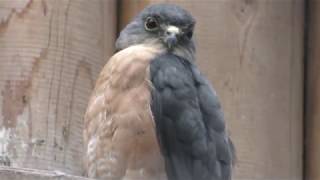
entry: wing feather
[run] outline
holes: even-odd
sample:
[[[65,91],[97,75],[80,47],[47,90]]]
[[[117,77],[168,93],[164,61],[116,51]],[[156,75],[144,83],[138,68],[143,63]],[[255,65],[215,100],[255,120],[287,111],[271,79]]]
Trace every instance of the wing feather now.
[[[166,54],[152,61],[151,66],[151,77],[154,87],[152,94],[153,99],[152,103],[152,107],[157,128],[157,134],[165,159],[167,175],[169,180],[228,180],[231,176],[232,153],[225,127],[223,115],[218,99],[214,91],[209,84],[192,63],[181,58],[170,54]]]

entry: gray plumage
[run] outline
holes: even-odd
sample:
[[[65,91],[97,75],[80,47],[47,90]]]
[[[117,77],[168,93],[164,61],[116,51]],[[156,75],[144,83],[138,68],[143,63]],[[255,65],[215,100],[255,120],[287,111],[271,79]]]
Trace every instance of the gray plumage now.
[[[170,180],[229,180],[231,177],[231,171],[233,154],[231,142],[226,133],[224,120],[220,105],[217,97],[205,78],[200,74],[195,65],[177,56],[169,54],[164,54],[151,62],[151,78],[154,89],[152,92],[153,103],[152,104],[152,110],[156,122],[159,141],[166,161],[166,166],[167,174]]]
[[[194,59],[195,48],[193,39],[187,36],[192,36],[193,30],[195,23],[195,19],[191,16],[189,12],[176,5],[170,4],[158,4],[156,5],[152,5],[147,7],[130,22],[121,32],[116,42],[116,50],[121,50],[133,45],[142,44],[148,44],[152,45],[157,44],[162,44],[166,46],[164,42],[166,37],[166,28],[170,25],[174,25],[180,27],[182,30],[179,40],[174,49],[171,50],[173,54],[183,57],[187,59]],[[146,31],[145,26],[145,22],[148,17],[155,17],[159,23],[159,30],[151,32]]]
[[[151,61],[150,68],[150,77],[152,84],[152,102],[151,107],[156,126],[157,137],[165,160],[165,165],[167,176],[169,180],[231,180],[231,174],[232,164],[234,157],[234,148],[226,132],[225,122],[218,98],[214,90],[206,79],[203,77],[194,63],[194,57],[195,49],[192,35],[195,22],[194,18],[185,10],[178,6],[166,4],[156,4],[148,7],[137,16],[121,33],[116,43],[116,48],[120,50],[133,45],[142,44],[147,44],[159,46],[165,49],[164,53],[156,57]]]

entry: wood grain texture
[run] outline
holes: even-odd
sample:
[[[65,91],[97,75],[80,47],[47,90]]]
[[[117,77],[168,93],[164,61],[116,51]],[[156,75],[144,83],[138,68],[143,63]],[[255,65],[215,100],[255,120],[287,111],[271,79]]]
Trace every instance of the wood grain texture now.
[[[149,4],[150,4],[150,0],[120,0],[119,13],[118,12],[119,18],[118,16],[119,20],[120,30],[124,28],[126,24],[128,24],[132,18],[146,6]]]
[[[1,180],[93,180],[91,179],[85,178],[77,176],[74,176],[62,173],[63,172],[53,171],[39,170],[23,168],[15,168],[1,167],[0,165],[0,174]]]
[[[302,113],[303,44],[303,10],[304,4],[302,0],[214,0],[210,1],[204,0],[197,1],[185,0],[164,0],[160,1],[154,0],[145,1],[133,0],[122,0],[122,10],[125,14],[122,19],[122,24],[126,24],[132,15],[133,16],[147,4],[162,2],[171,2],[179,4],[190,10],[197,20],[195,37],[197,45],[197,57],[200,68],[209,78],[213,83],[222,102],[229,130],[236,147],[238,160],[234,173],[234,179],[249,180],[261,179],[276,180],[302,180]]]
[[[82,157],[83,145],[82,140],[83,118],[90,94],[97,76],[107,59],[112,55],[115,36],[115,13],[116,1],[92,0],[88,1],[82,0],[0,0],[0,143],[0,157],[8,156],[12,167],[23,167],[63,171],[69,173],[80,175],[82,171]]]
[[[306,175],[305,180],[320,180],[320,130],[319,132],[320,126],[320,70],[320,50],[319,52],[320,44],[320,1],[316,0],[311,0],[309,5],[310,9],[308,16],[309,34],[308,38],[309,42],[308,47],[307,82],[307,89],[306,118],[306,150],[305,148],[306,156],[306,161],[305,165]]]

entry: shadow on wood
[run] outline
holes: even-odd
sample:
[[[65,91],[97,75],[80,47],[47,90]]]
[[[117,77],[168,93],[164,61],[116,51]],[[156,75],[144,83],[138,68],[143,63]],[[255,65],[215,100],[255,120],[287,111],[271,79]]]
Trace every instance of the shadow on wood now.
[[[314,0],[310,0],[309,3],[308,25],[309,33],[308,51],[307,80],[307,89],[306,118],[306,144],[305,148],[306,158],[305,168],[306,172],[305,180],[320,180],[320,121],[320,57],[320,1]]]

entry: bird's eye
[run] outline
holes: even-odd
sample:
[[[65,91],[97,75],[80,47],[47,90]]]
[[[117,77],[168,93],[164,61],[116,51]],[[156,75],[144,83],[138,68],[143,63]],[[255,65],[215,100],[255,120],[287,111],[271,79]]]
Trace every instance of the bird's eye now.
[[[158,29],[159,25],[156,19],[152,17],[148,17],[145,22],[145,29],[148,31],[154,31]]]
[[[186,33],[186,36],[190,39],[191,39],[193,35],[193,31],[190,31]]]

